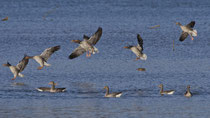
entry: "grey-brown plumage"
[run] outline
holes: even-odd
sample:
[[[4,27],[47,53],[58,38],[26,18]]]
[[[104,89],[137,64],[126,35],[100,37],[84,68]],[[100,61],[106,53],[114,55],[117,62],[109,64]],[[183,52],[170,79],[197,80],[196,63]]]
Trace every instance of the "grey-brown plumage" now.
[[[47,61],[54,52],[59,50],[60,48],[59,44],[58,46],[51,47],[46,49],[42,52],[40,56],[47,62]]]
[[[26,55],[25,54],[23,58],[16,66],[20,71],[18,72],[22,72],[25,68],[27,65],[29,61],[29,57]]]
[[[47,63],[47,61],[53,53],[59,50],[60,48],[59,44],[58,46],[51,47],[44,50],[40,55],[32,56],[30,58],[34,59],[36,62],[40,64],[40,67],[37,68],[40,70],[45,66],[49,66],[51,65]]]
[[[163,88],[163,84],[161,84],[158,86],[160,89],[160,93],[161,95],[168,94],[170,95],[174,93],[175,91],[174,90],[170,90],[164,91]]]
[[[81,55],[86,52],[87,52],[87,56],[86,54],[87,57],[91,56],[91,53],[96,54],[94,53],[99,51],[98,50],[94,45],[99,41],[101,36],[102,36],[102,29],[100,26],[97,31],[96,30],[95,34],[90,37],[89,37],[85,35],[84,34],[83,41],[77,40],[73,40],[71,41],[79,44],[79,46],[69,55],[69,59],[73,59]]]
[[[122,92],[117,92],[109,93],[109,88],[110,87],[106,86],[103,88],[106,89],[106,92],[104,97],[120,97],[122,94]]]
[[[193,36],[197,36],[197,31],[194,29],[193,28],[195,24],[195,21],[192,21],[188,24],[184,26],[180,24],[182,23],[177,22],[176,24],[179,25],[182,30],[182,33],[179,39],[180,41],[184,41],[188,36],[189,34],[192,40],[194,39]]]
[[[187,90],[184,95],[184,96],[189,98],[190,96],[191,98],[192,94],[190,91],[190,85],[187,86]]]
[[[43,92],[63,92],[67,89],[65,88],[55,88],[55,84],[56,85],[58,84],[54,83],[54,81],[52,81],[47,84],[52,85],[50,89],[50,87],[41,87],[37,88],[38,91]]]
[[[123,48],[129,49],[137,56],[136,60],[140,59],[145,60],[147,59],[147,55],[143,53],[143,40],[139,34],[137,34],[137,38],[138,44],[137,46],[131,46],[133,45],[127,46],[126,46]]]
[[[15,80],[17,76],[24,77],[24,75],[20,73],[25,69],[25,68],[27,65],[29,61],[29,56],[25,55],[24,55],[23,59],[15,66],[12,66],[8,61],[7,64],[3,64],[3,66],[9,67],[14,76],[15,77],[11,79],[14,80]]]

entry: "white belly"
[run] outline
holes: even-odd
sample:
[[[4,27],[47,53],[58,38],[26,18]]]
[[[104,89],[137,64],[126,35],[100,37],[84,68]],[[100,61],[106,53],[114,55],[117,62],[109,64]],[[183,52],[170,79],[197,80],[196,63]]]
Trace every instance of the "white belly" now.
[[[87,51],[92,51],[93,47],[86,41],[83,41],[80,45],[81,47]]]
[[[43,59],[39,56],[34,56],[33,58],[36,62],[40,64],[40,66],[44,66],[44,64]]]
[[[132,47],[131,50],[137,57],[140,57],[140,52],[138,48],[134,47]]]
[[[9,67],[11,71],[14,75],[16,75],[18,74],[18,69],[14,66],[11,66]]]
[[[171,95],[176,91],[172,91],[168,93],[167,94]]]

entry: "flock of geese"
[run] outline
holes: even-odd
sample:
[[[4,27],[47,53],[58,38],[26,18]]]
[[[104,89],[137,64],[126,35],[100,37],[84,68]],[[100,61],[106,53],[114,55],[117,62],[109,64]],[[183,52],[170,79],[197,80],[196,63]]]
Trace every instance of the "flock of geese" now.
[[[12,66],[8,61],[5,65],[4,63],[3,66],[9,67],[14,76],[11,80],[15,80],[17,76],[21,77],[24,77],[24,75],[20,73],[24,70],[27,65],[29,61],[29,59],[33,59],[41,66],[36,69],[41,70],[45,65],[46,67],[51,66],[51,65],[47,63],[47,61],[53,53],[59,50],[61,46],[57,46],[51,47],[44,50],[40,55],[30,56],[29,56],[25,54],[22,60],[15,66]],[[73,40],[71,41],[80,45],[69,55],[69,59],[73,59],[80,56],[81,55],[86,52],[86,57],[90,57],[91,55],[99,52],[97,48],[95,46],[96,44],[100,39],[102,35],[102,29],[100,26],[97,31],[90,37],[89,37],[85,35],[83,36],[83,40]],[[195,21],[191,21],[190,23],[186,25],[181,25],[179,22],[175,23],[181,27],[182,33],[179,39],[180,41],[184,41],[190,34],[191,40],[195,39],[192,37],[197,36],[197,31],[193,28],[195,24]],[[147,55],[143,53],[143,40],[139,34],[137,34],[137,37],[138,45],[134,46],[130,45],[129,46],[125,46],[124,48],[129,49],[136,55],[136,60],[141,59],[141,60],[145,60],[147,59]],[[52,81],[48,83],[53,86],[49,87],[41,87],[37,88],[37,90],[43,92],[43,91],[48,92],[63,92],[67,89],[65,88],[55,88],[56,83]],[[120,97],[122,94],[122,92],[113,93],[109,93],[109,87],[105,85],[104,89],[106,89],[105,97]],[[173,90],[165,91],[163,89],[163,83],[159,85],[161,95],[168,94],[172,94],[176,91]],[[190,87],[188,84],[187,89],[187,90],[184,96],[189,97],[193,96],[192,95],[190,91]]]

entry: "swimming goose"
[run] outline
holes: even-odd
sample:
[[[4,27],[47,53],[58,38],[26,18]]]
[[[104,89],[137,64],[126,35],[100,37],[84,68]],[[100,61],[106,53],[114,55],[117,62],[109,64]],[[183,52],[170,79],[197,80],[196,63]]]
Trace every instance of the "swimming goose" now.
[[[106,89],[106,93],[104,97],[120,97],[122,94],[122,92],[113,93],[109,93],[109,88],[110,87],[106,86],[103,88]]]
[[[161,84],[157,87],[161,88],[160,91],[161,96],[162,95],[167,94],[171,95],[172,94],[176,91],[173,90],[163,91],[163,84]]]
[[[136,60],[140,59],[145,60],[147,59],[147,55],[142,52],[143,50],[143,40],[139,34],[137,34],[138,44],[137,46],[126,46],[123,48],[129,49],[137,56]]]
[[[31,56],[30,58],[34,59],[37,63],[39,63],[41,67],[36,68],[39,70],[40,70],[45,66],[49,66],[51,65],[47,63],[47,61],[54,52],[59,50],[60,48],[59,44],[58,46],[51,47],[44,50],[41,54],[42,55]]]
[[[8,61],[7,64],[3,64],[3,66],[9,67],[9,68],[13,74],[14,76],[15,77],[11,79],[14,80],[15,80],[17,76],[22,77],[24,77],[24,75],[19,72],[22,72],[24,70],[29,61],[29,56],[25,55],[24,55],[23,59],[15,66],[12,66]]]
[[[190,85],[188,85],[187,88],[187,90],[185,94],[184,95],[184,96],[189,98],[190,96],[191,98],[192,94],[190,91]]]
[[[191,21],[190,23],[184,26],[182,25],[178,22],[175,24],[179,25],[182,30],[182,33],[179,39],[180,41],[184,41],[188,36],[189,34],[192,40],[194,40],[193,36],[197,36],[197,30],[193,29],[194,25],[195,25],[195,21]]]
[[[65,88],[55,88],[55,84],[56,85],[58,84],[54,83],[54,81],[52,81],[47,84],[52,85],[52,87],[51,88],[47,87],[41,87],[37,88],[38,91],[43,92],[63,92],[67,89]]]
[[[97,53],[99,52],[97,48],[94,45],[99,41],[101,36],[102,36],[102,29],[100,26],[97,31],[96,31],[94,35],[92,35],[89,39],[89,37],[84,35],[83,40],[84,41],[78,40],[72,40],[72,42],[77,43],[80,45],[70,54],[69,59],[73,59],[81,55],[85,52],[86,52],[86,57],[90,57],[92,52],[92,54],[95,54],[97,51]]]

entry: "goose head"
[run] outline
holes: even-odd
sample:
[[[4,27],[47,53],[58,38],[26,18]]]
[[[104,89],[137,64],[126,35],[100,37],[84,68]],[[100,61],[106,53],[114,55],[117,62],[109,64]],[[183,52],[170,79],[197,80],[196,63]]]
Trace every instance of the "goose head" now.
[[[72,40],[70,41],[76,43],[80,44],[81,41],[79,40]]]
[[[182,26],[181,23],[177,22],[176,21],[176,25]]]
[[[8,61],[5,65],[4,63],[3,66],[7,67],[11,66],[11,65]]]
[[[159,88],[162,88],[163,86],[163,84],[158,85]]]
[[[52,85],[56,85],[58,84],[53,81],[52,81],[47,84]]]
[[[105,87],[103,88],[108,90],[110,88],[107,86],[103,86]]]

